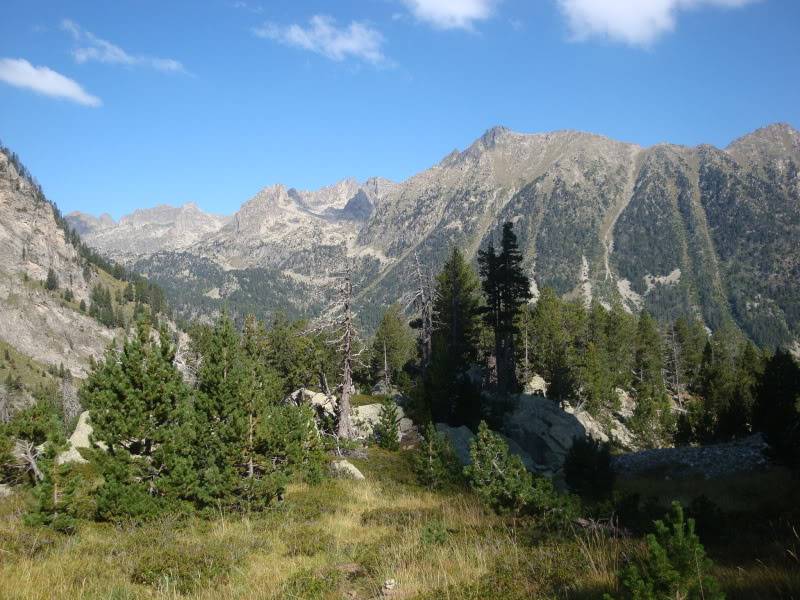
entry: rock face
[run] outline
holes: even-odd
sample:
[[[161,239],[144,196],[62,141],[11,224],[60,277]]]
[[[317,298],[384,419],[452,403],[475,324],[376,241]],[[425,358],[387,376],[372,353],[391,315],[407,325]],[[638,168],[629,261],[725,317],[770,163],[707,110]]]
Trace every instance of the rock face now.
[[[729,475],[740,472],[750,472],[759,471],[770,463],[767,454],[768,446],[760,433],[734,442],[695,447],[664,448],[619,455],[612,459],[613,468],[622,476],[640,476],[645,475],[656,476],[668,479],[676,479],[700,476],[709,479]]]
[[[800,133],[786,125],[774,125],[745,136],[724,149],[663,144],[645,148],[574,130],[528,135],[494,127],[462,152],[453,152],[435,166],[398,184],[377,178],[360,183],[350,179],[317,191],[300,191],[278,185],[265,188],[245,204],[226,224],[177,249],[164,244],[124,252],[126,257],[166,288],[172,304],[187,315],[239,304],[258,307],[266,315],[278,307],[292,314],[312,314],[324,305],[331,277],[347,259],[354,262],[361,311],[374,311],[406,294],[416,257],[436,272],[450,247],[459,246],[470,259],[505,221],[514,220],[526,270],[537,290],[549,285],[561,294],[572,294],[606,303],[619,300],[630,310],[646,309],[663,318],[697,311],[712,329],[731,316],[759,343],[789,345],[800,337],[800,255],[793,250],[800,244]],[[100,250],[122,256],[111,237],[98,234],[92,241]]]
[[[565,411],[553,400],[538,395],[521,395],[514,410],[506,415],[503,424],[503,432],[518,444],[532,459],[536,466],[536,470],[554,472],[559,472],[575,438],[587,437],[587,430],[576,416]]]
[[[0,152],[0,324],[0,337],[24,354],[46,365],[63,363],[73,374],[80,377],[86,375],[90,358],[100,359],[108,345],[118,332],[106,328],[95,320],[64,304],[56,294],[45,290],[41,284],[47,277],[48,269],[52,268],[58,276],[60,289],[71,289],[77,302],[84,299],[88,304],[91,287],[95,282],[93,274],[86,280],[81,260],[75,247],[67,241],[64,231],[59,225],[52,205],[43,199],[28,179],[20,174],[15,164],[5,152]]]

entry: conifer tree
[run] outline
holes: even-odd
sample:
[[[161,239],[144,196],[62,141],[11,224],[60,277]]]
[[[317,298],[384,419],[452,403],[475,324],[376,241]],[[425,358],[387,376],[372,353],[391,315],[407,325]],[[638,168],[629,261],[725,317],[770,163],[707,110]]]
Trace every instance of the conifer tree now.
[[[375,379],[381,378],[389,385],[397,380],[403,368],[413,355],[415,342],[411,330],[403,316],[401,307],[396,304],[389,307],[384,314],[376,332],[372,346],[372,372]]]
[[[365,349],[356,326],[356,315],[353,305],[354,300],[352,270],[349,264],[340,278],[336,296],[323,315],[307,332],[311,334],[326,334],[331,337],[326,341],[338,354],[340,369],[340,381],[339,385],[340,395],[337,407],[336,434],[340,439],[353,439],[356,434],[352,421],[352,412],[351,399],[355,392],[353,378],[356,368],[362,364],[360,357]]]
[[[389,450],[398,450],[400,446],[398,438],[398,427],[399,419],[398,408],[394,400],[387,398],[382,402],[379,414],[379,419],[374,428],[374,435],[379,447]]]
[[[645,310],[639,317],[634,345],[634,380],[633,384],[636,395],[637,404],[631,426],[645,445],[653,447],[661,446],[671,438],[675,424],[663,377],[664,366],[661,337],[655,321]]]
[[[436,430],[434,424],[429,422],[423,432],[421,442],[414,455],[414,467],[419,483],[429,489],[440,489],[456,483],[462,478],[462,469],[451,443],[448,438]]]
[[[58,289],[59,281],[58,283],[58,278],[52,266],[48,271],[45,283],[45,289],[52,291]]]
[[[198,438],[204,441],[197,449],[197,465],[200,477],[198,489],[200,503],[213,506],[219,502],[230,504],[234,501],[245,459],[248,422],[246,411],[248,374],[244,364],[240,336],[228,314],[223,314],[217,321],[207,338],[202,340],[201,359],[197,374],[195,409]]]
[[[769,443],[773,447],[778,459],[792,467],[800,470],[800,366],[788,351],[780,349],[768,359],[757,384],[754,417],[754,429],[764,433]]]
[[[515,337],[518,332],[517,319],[521,307],[531,298],[530,282],[521,267],[523,258],[516,236],[513,231],[513,223],[508,222],[503,225],[500,253],[496,253],[494,246],[491,242],[485,250],[479,252],[478,259],[486,303],[484,314],[484,322],[493,330],[495,339],[494,350],[497,368],[497,385],[499,393],[514,393],[519,387],[516,371]]]
[[[269,366],[267,358],[268,348],[266,333],[262,325],[252,314],[246,318],[241,339],[241,359],[244,363],[243,386],[242,391],[243,409],[246,419],[246,434],[244,440],[242,461],[244,465],[242,488],[242,495],[250,508],[254,507],[254,503],[263,506],[267,504],[271,494],[275,495],[273,474],[274,466],[270,457],[266,457],[258,450],[263,444],[259,437],[263,429],[263,421],[268,416],[270,408],[278,404],[282,395],[282,383],[276,371]],[[262,502],[258,502],[259,496]]]
[[[111,519],[124,516],[141,517],[157,513],[159,502],[191,497],[194,491],[190,450],[195,444],[192,427],[189,394],[181,376],[174,364],[175,349],[166,330],[161,328],[156,339],[147,319],[137,321],[135,335],[126,341],[121,351],[110,348],[104,362],[98,364],[80,391],[81,404],[89,410],[93,429],[92,440],[105,443],[108,451],[94,453],[105,482],[98,493],[98,511],[101,518]]]
[[[531,344],[534,370],[548,382],[548,396],[561,402],[574,396],[577,386],[571,343],[565,322],[563,304],[552,288],[544,287],[532,311],[531,318]]]
[[[432,341],[432,359],[426,384],[432,415],[435,421],[459,425],[466,423],[475,427],[480,419],[479,393],[468,379],[467,372],[476,359],[479,330],[479,285],[476,275],[457,248],[453,248],[437,279],[434,312],[437,316]]]
[[[488,506],[499,513],[519,514],[533,498],[534,489],[532,476],[526,469],[519,456],[510,454],[506,442],[497,434],[491,431],[485,422],[481,422],[476,436],[470,446],[471,464],[465,468],[465,474],[478,497]]]

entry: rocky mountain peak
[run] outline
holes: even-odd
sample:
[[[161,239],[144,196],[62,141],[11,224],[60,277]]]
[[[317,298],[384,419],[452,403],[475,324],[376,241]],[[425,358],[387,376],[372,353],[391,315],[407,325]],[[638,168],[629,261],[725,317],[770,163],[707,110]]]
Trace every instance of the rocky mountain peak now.
[[[750,164],[765,164],[790,158],[800,165],[800,133],[790,125],[785,123],[775,123],[756,130],[736,140],[729,145],[726,151],[739,162]]]

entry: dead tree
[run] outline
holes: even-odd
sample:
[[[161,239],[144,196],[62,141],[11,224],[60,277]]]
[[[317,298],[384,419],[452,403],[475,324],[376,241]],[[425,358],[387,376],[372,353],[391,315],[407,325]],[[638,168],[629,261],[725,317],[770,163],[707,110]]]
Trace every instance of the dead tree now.
[[[361,343],[355,323],[355,314],[353,308],[353,293],[352,268],[348,265],[347,270],[340,279],[339,288],[333,302],[308,332],[313,333],[328,332],[334,336],[327,342],[337,348],[341,358],[341,391],[338,405],[337,434],[339,438],[352,439],[356,436],[351,417],[351,399],[355,391],[352,377],[354,366],[359,362],[359,358],[365,347]]]
[[[20,469],[24,472],[31,472],[34,478],[37,483],[44,480],[44,476],[38,465],[38,460],[41,456],[40,450],[30,441],[24,440],[17,443],[16,452],[18,456]]]
[[[410,304],[419,316],[415,322],[416,327],[420,329],[421,363],[423,373],[430,364],[432,355],[432,340],[435,323],[435,314],[434,310],[435,294],[432,278],[425,271],[420,262],[419,257],[415,252],[415,275],[417,286]]]

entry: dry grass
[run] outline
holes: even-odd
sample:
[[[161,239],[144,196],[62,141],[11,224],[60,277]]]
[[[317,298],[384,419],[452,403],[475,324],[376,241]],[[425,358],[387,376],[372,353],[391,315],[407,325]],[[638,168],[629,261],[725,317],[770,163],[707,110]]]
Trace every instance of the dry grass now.
[[[220,515],[212,520],[167,518],[141,527],[120,527],[85,522],[71,538],[23,525],[24,500],[19,495],[0,501],[0,598],[14,600],[65,598],[130,599],[134,598],[223,600],[379,598],[386,579],[398,582],[392,598],[483,600],[489,598],[597,598],[616,589],[615,573],[624,560],[641,548],[641,541],[616,539],[599,532],[546,533],[487,514],[468,493],[438,494],[413,486],[405,454],[371,450],[370,459],[359,463],[369,478],[364,482],[332,480],[315,487],[293,486],[283,505],[260,516]],[[800,587],[799,575],[775,564],[754,563],[745,568],[727,565],[718,569],[731,598],[793,598]]]

